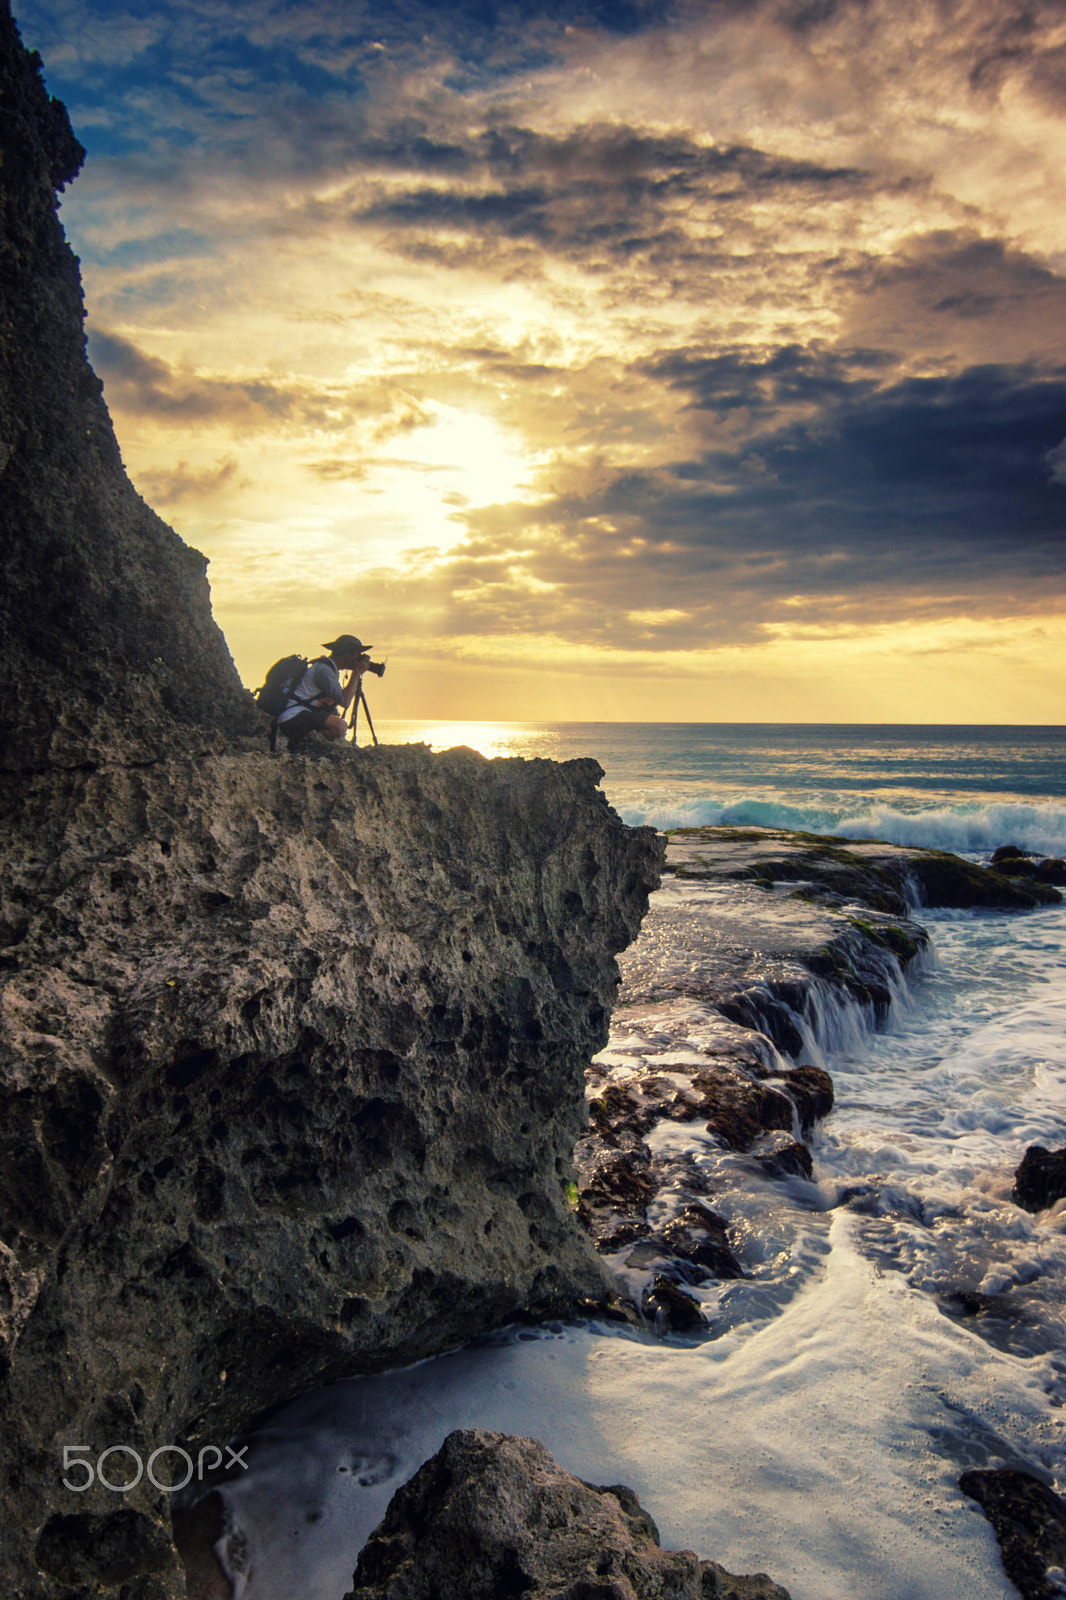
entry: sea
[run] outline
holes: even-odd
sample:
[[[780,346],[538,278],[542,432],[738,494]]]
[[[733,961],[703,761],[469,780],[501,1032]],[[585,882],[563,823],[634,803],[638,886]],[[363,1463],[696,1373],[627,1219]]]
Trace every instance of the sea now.
[[[737,1572],[766,1571],[797,1600],[1011,1600],[990,1524],[957,1485],[967,1468],[1017,1466],[1066,1494],[1066,1201],[1033,1217],[1010,1201],[1014,1170],[1029,1144],[1066,1145],[1066,904],[1021,914],[915,909],[933,942],[924,961],[900,980],[886,1027],[828,1006],[801,1058],[830,1070],[837,1104],[813,1137],[814,1179],[761,1180],[695,1124],[660,1125],[652,1136],[701,1164],[749,1278],[699,1290],[708,1324],[697,1336],[585,1322],[500,1330],[473,1346],[403,1371],[333,1384],[294,1401],[251,1438],[247,1471],[225,1489],[232,1530],[220,1549],[242,1600],[341,1600],[358,1551],[395,1491],[457,1426],[488,1428],[541,1438],[562,1465],[590,1482],[630,1484],[657,1522],[664,1547],[691,1549]],[[983,863],[1003,843],[1045,856],[1066,856],[1066,727],[406,722],[378,724],[381,742],[471,746],[487,756],[596,758],[609,803],[633,826],[762,825],[951,850]],[[1066,1574],[1054,1570],[1048,1591],[1066,1593]],[[648,1055],[671,1042],[638,1041]]]

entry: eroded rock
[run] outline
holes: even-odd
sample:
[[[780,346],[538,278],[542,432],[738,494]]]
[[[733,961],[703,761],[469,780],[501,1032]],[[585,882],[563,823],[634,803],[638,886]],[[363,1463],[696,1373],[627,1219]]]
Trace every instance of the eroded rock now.
[[[95,1485],[77,1498],[62,1485],[64,1445],[84,1446],[91,1461],[117,1443],[148,1457],[157,1446],[221,1444],[262,1410],[328,1377],[400,1364],[455,1345],[498,1320],[604,1301],[611,1288],[570,1204],[571,1148],[585,1121],[583,1067],[604,1042],[618,979],[613,953],[635,935],[661,858],[654,834],[626,829],[598,792],[596,763],[490,762],[475,753],[407,747],[368,749],[325,763],[239,755],[24,780],[25,807],[0,830],[0,1238],[9,1293],[1,1326],[8,1365],[0,1416],[8,1470],[0,1490],[3,1542],[0,1590],[36,1600],[60,1594],[68,1570],[107,1585],[120,1564],[170,1549],[166,1499],[146,1479],[123,1498]],[[176,1596],[177,1572],[160,1557],[158,1581]]]
[[[596,1487],[562,1470],[539,1441],[468,1429],[450,1434],[437,1454],[394,1496],[383,1520],[362,1551],[347,1600],[438,1600],[445,1595],[477,1600],[712,1600],[788,1600],[787,1592],[761,1574],[738,1578],[686,1551],[662,1551],[655,1523],[625,1486]]]

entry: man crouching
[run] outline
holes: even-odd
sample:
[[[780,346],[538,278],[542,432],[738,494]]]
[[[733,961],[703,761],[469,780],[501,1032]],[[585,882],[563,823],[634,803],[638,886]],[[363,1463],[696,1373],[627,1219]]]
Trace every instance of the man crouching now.
[[[311,662],[300,680],[287,691],[290,703],[277,717],[278,730],[286,739],[290,752],[295,750],[311,732],[319,731],[329,742],[341,741],[347,733],[346,713],[359,692],[362,673],[372,665],[367,651],[371,648],[353,635],[344,634],[324,646],[330,655]],[[350,674],[346,685],[341,684],[340,674],[343,670]]]

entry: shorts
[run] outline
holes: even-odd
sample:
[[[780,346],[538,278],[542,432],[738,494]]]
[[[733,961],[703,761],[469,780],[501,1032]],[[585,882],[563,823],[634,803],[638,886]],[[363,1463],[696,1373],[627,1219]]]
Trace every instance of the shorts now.
[[[278,724],[278,731],[286,740],[291,750],[299,744],[312,732],[322,728],[335,711],[330,705],[323,705],[300,710],[294,716]]]

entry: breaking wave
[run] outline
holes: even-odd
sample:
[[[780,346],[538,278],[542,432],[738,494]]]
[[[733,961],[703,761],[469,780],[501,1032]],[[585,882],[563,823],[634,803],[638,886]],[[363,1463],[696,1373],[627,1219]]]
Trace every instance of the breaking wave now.
[[[1066,854],[1066,803],[1006,801],[981,804],[967,803],[909,810],[870,800],[856,808],[856,797],[848,796],[848,803],[835,804],[823,798],[820,803],[796,804],[777,798],[746,797],[726,800],[697,796],[676,800],[644,793],[614,800],[626,823],[662,827],[717,825],[775,827],[861,839],[876,839],[900,845],[940,849],[971,855],[984,855],[1009,842],[1035,854],[1058,857]]]

